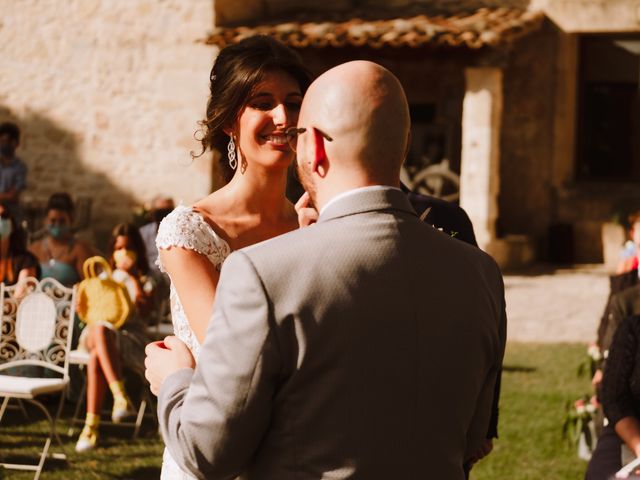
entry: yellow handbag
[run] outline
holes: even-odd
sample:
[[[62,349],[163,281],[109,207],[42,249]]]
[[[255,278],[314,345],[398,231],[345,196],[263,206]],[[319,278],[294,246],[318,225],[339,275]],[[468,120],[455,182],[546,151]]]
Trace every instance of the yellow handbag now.
[[[105,259],[99,256],[87,258],[83,265],[84,279],[80,283],[78,289],[78,298],[76,310],[81,320],[88,325],[101,321],[109,322],[116,328],[120,328],[128,319],[133,312],[134,307],[127,290],[123,284],[113,280],[111,268]],[[106,278],[100,278],[95,267],[99,267],[106,274]]]

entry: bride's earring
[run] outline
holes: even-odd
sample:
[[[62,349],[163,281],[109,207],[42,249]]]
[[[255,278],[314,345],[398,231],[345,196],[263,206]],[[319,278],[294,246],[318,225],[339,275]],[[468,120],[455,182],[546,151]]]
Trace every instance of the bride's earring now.
[[[228,154],[228,158],[229,166],[230,166],[233,171],[237,168],[236,145],[234,141],[233,133],[232,135],[231,133],[227,148]]]

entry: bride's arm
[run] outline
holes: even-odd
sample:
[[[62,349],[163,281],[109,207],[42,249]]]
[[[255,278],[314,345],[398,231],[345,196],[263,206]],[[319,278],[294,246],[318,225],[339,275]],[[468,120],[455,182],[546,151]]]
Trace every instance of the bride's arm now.
[[[216,290],[220,273],[205,256],[193,250],[174,246],[168,249],[160,249],[159,254],[165,269],[169,275],[183,307],[189,324],[199,343],[203,343],[210,318],[212,313]]]

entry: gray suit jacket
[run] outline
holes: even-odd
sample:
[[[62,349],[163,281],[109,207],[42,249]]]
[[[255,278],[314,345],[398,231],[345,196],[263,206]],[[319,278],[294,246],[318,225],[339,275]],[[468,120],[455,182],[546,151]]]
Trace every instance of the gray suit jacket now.
[[[167,378],[160,392],[158,410],[163,437],[176,461],[202,479],[231,479],[241,473],[248,479],[413,479],[418,478],[463,479],[463,462],[486,438],[496,377],[502,361],[507,331],[502,277],[493,259],[480,251],[420,222],[404,194],[396,189],[361,191],[329,205],[316,224],[236,252],[224,262],[212,317],[196,370],[184,369]]]

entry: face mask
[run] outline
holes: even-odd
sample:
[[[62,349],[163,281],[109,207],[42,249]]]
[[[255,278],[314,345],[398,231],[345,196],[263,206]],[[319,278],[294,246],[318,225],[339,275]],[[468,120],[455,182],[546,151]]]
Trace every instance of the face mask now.
[[[12,226],[11,221],[7,218],[8,219],[2,218],[0,218],[0,236],[1,238],[5,238],[9,236],[12,232]]]
[[[2,156],[8,158],[13,158],[14,154],[15,151],[13,146],[8,144],[2,144],[4,145],[0,145],[0,156]]]
[[[50,225],[47,227],[50,235],[54,238],[61,238],[65,236],[70,232],[70,228],[68,226],[64,225]]]
[[[125,270],[129,269],[130,267],[134,265],[137,259],[137,255],[134,251],[125,249],[119,249],[113,252],[113,257],[116,267]]]

